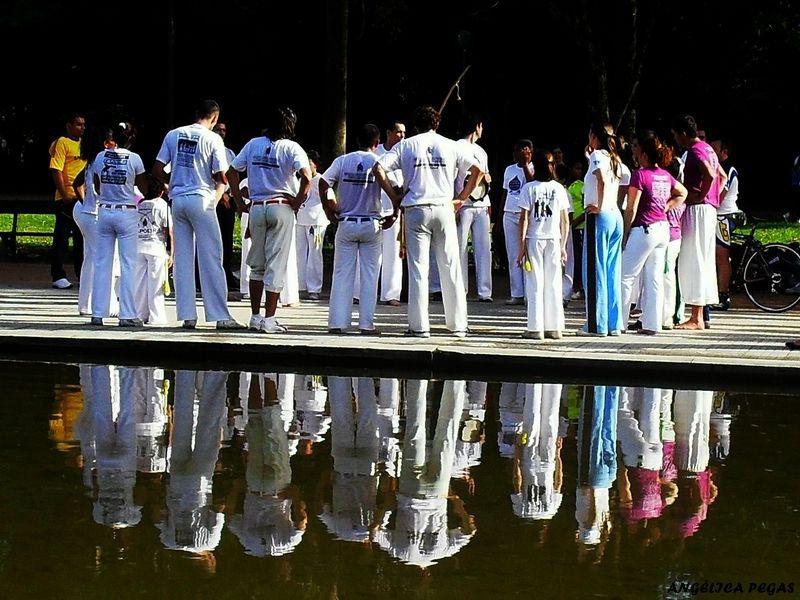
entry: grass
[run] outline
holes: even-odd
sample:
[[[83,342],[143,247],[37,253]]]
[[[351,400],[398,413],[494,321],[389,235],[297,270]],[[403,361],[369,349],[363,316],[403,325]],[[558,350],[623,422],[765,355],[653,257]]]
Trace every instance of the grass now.
[[[747,224],[737,229],[738,233],[748,233],[752,227],[756,225],[756,238],[765,243],[774,242],[788,243],[800,240],[800,223],[796,222],[774,221],[756,221],[750,218]],[[20,215],[18,222],[18,231],[45,232],[52,231],[54,220],[53,215]],[[52,240],[48,238],[36,237],[19,237],[18,242],[18,251],[23,254],[39,254],[50,249]],[[10,231],[12,219],[11,215],[0,215],[0,231]],[[239,220],[237,219],[235,226],[234,239],[234,251],[241,252]]]

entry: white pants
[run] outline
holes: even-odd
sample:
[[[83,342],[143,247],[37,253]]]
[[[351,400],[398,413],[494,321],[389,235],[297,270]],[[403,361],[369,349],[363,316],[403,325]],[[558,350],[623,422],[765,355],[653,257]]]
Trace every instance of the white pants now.
[[[382,246],[381,281],[381,288],[380,297],[381,301],[400,300],[402,289],[403,270],[400,255],[401,244],[400,239],[400,227],[401,219],[397,218],[391,228],[381,231]]]
[[[524,279],[524,272],[521,266],[517,265],[516,260],[519,254],[520,246],[520,213],[503,212],[503,229],[504,233],[506,250],[508,259],[508,266],[510,289],[510,296],[516,298],[521,298],[525,296]]]
[[[681,238],[669,241],[667,246],[666,257],[665,259],[666,263],[664,277],[664,298],[663,325],[669,328],[674,325],[674,317],[676,313],[682,315],[683,313],[683,306],[678,307],[678,295],[676,265],[680,252]]]
[[[298,276],[298,289],[318,294],[322,289],[323,283],[323,242],[327,225],[296,225],[296,241]]]
[[[634,288],[637,284],[637,280],[641,280],[641,291],[637,304],[642,310],[641,320],[643,329],[659,332],[663,323],[664,301],[663,282],[667,248],[669,241],[669,225],[667,221],[661,221],[647,226],[639,226],[631,228],[625,249],[622,254],[622,297],[623,317],[627,316],[625,311],[629,309]]]
[[[413,331],[430,331],[428,306],[429,298],[428,285],[430,252],[433,248],[441,280],[446,326],[452,331],[466,331],[468,326],[466,298],[458,253],[457,233],[454,213],[450,205],[440,206],[427,205],[405,208],[405,217],[407,254],[409,277],[409,296],[408,313],[409,329]]]
[[[167,321],[164,290],[164,283],[167,277],[167,255],[154,255],[140,252],[137,256],[135,278],[137,316],[145,322],[151,325],[165,325]]]
[[[380,266],[381,248],[380,226],[376,218],[365,222],[357,222],[343,221],[338,224],[335,239],[334,267],[329,310],[328,327],[345,329],[351,327],[351,323],[356,267],[359,271],[359,329],[373,329],[375,308],[377,299],[377,285]]]
[[[532,266],[531,271],[525,271],[526,281],[525,290],[528,295],[527,300],[527,330],[536,332],[551,331],[563,331],[565,327],[565,320],[561,292],[562,274],[560,242],[552,239],[534,239],[528,238],[526,242],[527,246],[527,254]]]
[[[465,289],[468,293],[468,241],[471,230],[473,252],[475,268],[477,294],[479,298],[492,298],[492,281],[491,268],[492,264],[489,207],[480,207],[464,206],[459,210],[457,227],[460,258]]]
[[[678,272],[681,294],[685,303],[694,306],[702,306],[719,302],[718,293],[715,256],[717,220],[715,208],[707,203],[687,206],[682,218],[682,239]]]
[[[118,247],[120,264],[119,299],[120,304],[119,319],[136,319],[135,288],[135,267],[138,251],[138,212],[134,209],[101,208],[98,216],[92,294],[92,317],[110,317],[113,263],[116,248]]]
[[[300,301],[299,292],[300,288],[299,285],[298,262],[296,237],[296,225],[292,230],[289,255],[287,260],[285,284],[280,294],[280,303],[284,306],[298,304]]]
[[[222,241],[213,198],[208,199],[198,194],[190,194],[173,198],[174,254],[175,258],[174,273],[177,319],[181,321],[197,319],[197,309],[195,283],[195,246],[197,249],[199,273],[205,317],[206,321],[219,321],[231,319],[227,304],[227,284],[222,262]]]
[[[563,301],[569,301],[572,295],[574,279],[573,275],[574,271],[575,261],[572,228],[567,228],[566,255],[566,263],[563,268],[562,287],[562,297]]]
[[[80,277],[78,301],[79,314],[84,315],[91,314],[91,299],[95,266],[96,241],[97,233],[97,214],[82,212],[82,203],[77,201],[73,210],[73,217],[81,232],[84,240],[84,254]],[[119,313],[119,283],[120,267],[117,246],[115,245],[112,267],[112,290],[108,314],[114,316]]]
[[[240,218],[241,251],[240,266],[240,294],[249,294],[249,290],[250,268],[246,261],[250,248],[251,242],[251,238],[246,236],[249,219],[249,213],[243,212]]]

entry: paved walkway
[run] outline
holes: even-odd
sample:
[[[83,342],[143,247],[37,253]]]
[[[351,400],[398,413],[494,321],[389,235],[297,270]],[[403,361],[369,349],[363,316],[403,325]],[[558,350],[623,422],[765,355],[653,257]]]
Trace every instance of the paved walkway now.
[[[573,303],[567,311],[567,332],[562,340],[531,341],[520,338],[526,322],[525,307],[469,302],[471,336],[457,339],[445,330],[441,303],[431,303],[432,338],[427,339],[405,338],[406,307],[378,306],[376,322],[384,335],[370,338],[355,333],[336,336],[327,334],[327,304],[325,300],[279,309],[278,318],[291,329],[288,334],[270,335],[247,332],[216,332],[211,324],[201,322],[194,332],[176,327],[120,329],[112,318],[103,329],[87,326],[88,319],[77,315],[77,290],[51,290],[46,265],[9,261],[0,263],[0,358],[57,361],[100,361],[232,369],[291,369],[319,373],[372,371],[377,374],[451,376],[498,380],[554,380],[597,383],[603,381],[644,385],[698,385],[790,391],[800,382],[800,352],[785,349],[785,340],[800,336],[800,310],[770,315],[748,305],[746,298],[735,298],[733,310],[714,314],[712,330],[701,332],[669,331],[652,337],[633,334],[602,338],[577,337],[575,332],[583,322],[583,303]],[[248,303],[234,300],[229,303],[235,318],[246,323],[250,313]],[[174,302],[168,301],[168,314],[174,319]]]

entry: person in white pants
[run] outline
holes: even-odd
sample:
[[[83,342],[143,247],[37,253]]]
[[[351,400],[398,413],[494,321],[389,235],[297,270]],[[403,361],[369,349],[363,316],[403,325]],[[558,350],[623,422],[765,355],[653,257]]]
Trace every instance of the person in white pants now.
[[[456,142],[437,134],[441,116],[432,106],[422,106],[415,111],[415,127],[420,133],[402,141],[380,159],[373,169],[380,185],[391,199],[396,209],[402,207],[404,211],[409,279],[408,335],[416,337],[430,337],[428,301],[429,250],[433,246],[441,280],[446,326],[459,338],[467,336],[468,323],[466,297],[459,258],[455,213],[471,194],[482,172],[472,156],[464,154]],[[453,199],[454,182],[458,171],[466,163],[471,176],[461,193]],[[398,168],[402,169],[406,192],[402,195],[393,189],[386,173]]]
[[[716,271],[716,248],[717,209],[724,184],[722,178],[725,174],[720,170],[718,158],[711,146],[699,137],[695,119],[689,115],[680,115],[672,121],[671,127],[675,143],[688,150],[684,167],[683,182],[688,192],[685,202],[687,207],[682,218],[681,256],[677,266],[681,293],[685,302],[690,308],[690,317],[675,328],[685,330],[705,330],[703,310],[706,305],[715,304],[719,301]]]
[[[109,316],[113,261],[116,246],[118,243],[120,262],[120,294],[119,325],[123,327],[141,326],[142,322],[136,316],[135,289],[135,267],[138,253],[137,242],[138,220],[136,186],[143,190],[147,185],[144,167],[140,156],[129,149],[135,137],[134,130],[130,123],[124,122],[114,127],[113,138],[118,147],[101,151],[93,162],[91,183],[99,197],[99,209],[94,278],[92,288],[92,325],[103,325],[103,317]]]
[[[249,141],[233,161],[227,175],[234,198],[241,211],[249,211],[248,227],[251,235],[251,244],[246,261],[251,268],[249,282],[250,300],[252,313],[248,327],[252,330],[267,333],[285,333],[288,329],[276,321],[275,315],[279,299],[287,280],[287,266],[290,259],[296,263],[296,255],[292,243],[295,231],[294,212],[306,198],[311,180],[311,172],[307,154],[299,144],[293,140],[297,118],[289,107],[279,107],[268,113],[268,124],[264,134]],[[243,204],[239,173],[246,170],[248,174],[249,207]],[[261,297],[265,291],[265,316],[260,315]]]
[[[186,329],[195,329],[197,322],[195,275],[195,240],[197,246],[199,273],[206,321],[215,321],[218,330],[237,330],[245,327],[232,319],[227,304],[227,284],[222,263],[222,239],[216,213],[216,207],[226,189],[225,174],[228,166],[224,143],[221,137],[212,131],[219,118],[220,110],[219,104],[212,100],[205,100],[197,107],[195,124],[175,128],[167,133],[158,152],[152,172],[163,183],[168,184],[172,201],[175,248],[175,263],[174,274],[177,318]]]
[[[296,243],[299,289],[301,300],[304,293],[308,300],[318,300],[323,284],[323,243],[326,229],[330,223],[323,208],[319,193],[319,183],[321,175],[318,171],[320,160],[319,153],[311,149],[308,154],[312,177],[309,195],[297,211],[296,220]]]
[[[466,154],[473,153],[475,161],[484,174],[481,181],[477,182],[475,190],[457,213],[457,226],[462,275],[466,291],[468,292],[468,243],[471,232],[476,279],[476,289],[479,302],[492,302],[492,264],[490,228],[491,224],[489,211],[491,204],[488,193],[491,182],[491,177],[488,171],[488,157],[486,152],[477,142],[482,136],[484,126],[482,120],[479,116],[470,116],[465,122],[465,135],[457,141]],[[455,194],[457,195],[462,191],[467,173],[459,171],[455,184]]]
[[[622,288],[622,307],[630,306],[634,287],[640,280],[642,289],[637,302],[642,308],[641,328],[637,330],[644,334],[654,334],[660,330],[664,317],[664,298],[663,285],[667,251],[670,235],[667,211],[682,205],[686,197],[686,188],[659,165],[671,163],[672,151],[655,136],[633,139],[633,152],[640,167],[632,175],[627,193],[627,200],[623,223]]]
[[[149,186],[144,190],[145,198],[138,203],[139,220],[138,235],[138,252],[135,277],[136,289],[137,318],[150,325],[165,325],[167,321],[164,286],[173,257],[167,246],[168,242],[171,249],[174,249],[169,208],[163,197],[164,189],[162,184],[150,175]]]
[[[519,195],[523,185],[533,179],[533,169],[531,165],[531,158],[533,145],[531,141],[526,139],[519,139],[514,146],[514,157],[516,162],[506,167],[503,179],[503,228],[508,264],[510,291],[510,296],[506,303],[508,305],[519,305],[524,304],[525,289],[523,267],[516,263],[520,250],[520,236],[519,229],[520,209],[518,203]]]
[[[95,255],[97,232],[98,208],[91,167],[97,151],[116,147],[111,129],[102,130],[92,127],[84,138],[86,148],[87,165],[76,177],[72,185],[78,199],[73,208],[73,219],[80,230],[83,238],[83,260],[80,272],[80,280],[78,300],[79,316],[91,316],[91,297],[95,266]],[[115,245],[112,269],[112,292],[110,296],[109,316],[117,316],[119,312],[119,279],[120,269],[118,251]],[[88,146],[94,146],[98,146],[89,151]],[[93,143],[87,141],[97,137]],[[82,142],[82,155],[85,147]]]
[[[403,273],[401,239],[401,219],[394,219],[393,225],[381,231],[382,245],[382,252],[380,282],[380,300],[382,304],[393,306],[400,306],[403,280]],[[399,121],[393,121],[391,128],[386,129],[386,141],[376,149],[376,154],[380,157],[390,150],[406,136],[406,125]],[[385,192],[381,191],[381,217],[387,217],[393,215],[395,210],[391,200]],[[402,170],[397,169],[386,174],[393,187],[402,189],[403,183]]]
[[[379,128],[372,124],[365,124],[358,133],[359,150],[337,157],[323,174],[319,184],[319,196],[325,198],[324,205],[329,219],[338,221],[335,243],[334,268],[329,309],[328,326],[330,333],[344,333],[351,325],[355,274],[357,265],[359,270],[359,328],[362,335],[377,335],[381,332],[375,328],[374,317],[377,295],[378,276],[381,262],[381,209],[380,190],[372,170],[377,160],[376,150],[380,136]],[[329,192],[332,186],[336,187],[335,199]]]
[[[565,188],[555,179],[552,161],[545,152],[537,151],[533,156],[534,180],[524,185],[518,198],[518,205],[520,209],[519,246],[517,264],[524,267],[526,278],[525,290],[527,297],[527,329],[522,335],[526,338],[540,340],[545,338],[560,339],[565,328],[565,322],[562,295],[562,273],[566,258],[567,235],[569,227],[569,198]]]

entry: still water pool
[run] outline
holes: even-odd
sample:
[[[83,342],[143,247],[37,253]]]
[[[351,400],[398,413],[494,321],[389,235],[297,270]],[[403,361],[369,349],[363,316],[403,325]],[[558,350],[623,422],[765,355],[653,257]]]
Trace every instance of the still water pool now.
[[[0,408],[0,598],[652,598],[797,596],[800,592],[799,398],[719,391],[583,385],[320,376],[303,374],[170,370],[156,368],[0,362],[4,388]]]

